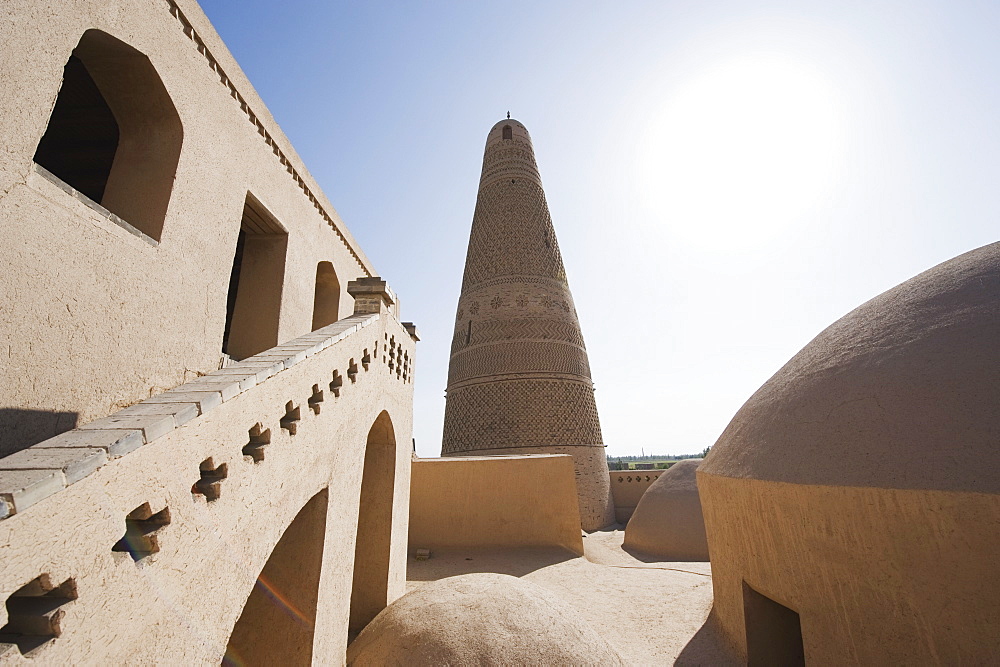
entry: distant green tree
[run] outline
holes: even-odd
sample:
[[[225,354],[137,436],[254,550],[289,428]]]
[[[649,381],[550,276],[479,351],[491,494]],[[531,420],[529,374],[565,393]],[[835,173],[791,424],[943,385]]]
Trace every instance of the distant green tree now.
[[[709,452],[711,448],[711,446],[707,446],[701,453],[701,457],[703,458],[708,455]]]
[[[619,458],[615,460],[608,459],[608,464],[609,470],[618,471],[627,469],[627,463],[625,463]]]

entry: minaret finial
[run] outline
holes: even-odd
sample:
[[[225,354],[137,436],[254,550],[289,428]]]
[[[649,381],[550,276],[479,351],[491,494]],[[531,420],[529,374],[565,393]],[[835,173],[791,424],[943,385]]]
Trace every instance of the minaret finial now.
[[[507,111],[507,119],[510,119],[510,111]]]

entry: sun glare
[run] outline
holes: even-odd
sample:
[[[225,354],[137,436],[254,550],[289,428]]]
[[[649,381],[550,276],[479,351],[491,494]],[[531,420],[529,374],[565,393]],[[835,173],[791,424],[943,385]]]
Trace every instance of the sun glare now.
[[[640,162],[640,182],[647,206],[664,233],[695,243],[738,249],[768,238],[786,228],[823,198],[843,168],[844,123],[838,91],[817,70],[806,64],[773,55],[737,58],[701,72],[672,90],[658,111],[653,113]]]

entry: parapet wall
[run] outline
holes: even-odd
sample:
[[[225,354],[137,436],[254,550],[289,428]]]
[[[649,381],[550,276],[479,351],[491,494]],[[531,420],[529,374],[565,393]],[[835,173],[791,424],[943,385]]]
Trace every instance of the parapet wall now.
[[[464,457],[413,460],[410,499],[409,545],[411,550],[418,548],[499,546],[561,546],[581,555],[583,550],[573,459],[566,455],[528,455],[522,456]]]
[[[543,447],[526,448],[520,447],[481,450],[476,453],[481,456],[493,457],[500,456],[520,456],[530,452],[553,455],[572,455],[578,498],[579,514],[583,530],[588,531],[598,530],[614,522],[614,509],[608,483],[606,455],[603,446],[569,445],[547,445]]]
[[[645,492],[666,470],[656,469],[658,470],[632,470],[610,471],[610,485],[614,506],[616,523],[626,524],[634,512],[640,499]]]
[[[279,651],[331,662],[342,660],[357,601],[378,610],[404,591],[411,432],[413,339],[399,322],[384,313],[354,316],[0,460],[1,544],[5,545],[0,587],[0,664],[15,664],[29,658],[42,664],[99,663],[219,663],[226,654],[236,663]],[[381,579],[373,589],[359,592],[356,562],[371,570],[371,562],[381,563]],[[272,630],[264,647],[252,629],[264,625]],[[364,550],[373,532],[383,536],[371,553]],[[367,527],[355,558],[359,521]],[[262,594],[273,602],[254,603]],[[379,516],[365,515],[374,506]]]

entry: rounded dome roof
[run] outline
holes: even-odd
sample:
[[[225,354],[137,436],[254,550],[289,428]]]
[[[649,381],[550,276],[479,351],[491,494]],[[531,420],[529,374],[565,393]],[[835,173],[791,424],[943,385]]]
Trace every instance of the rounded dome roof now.
[[[623,546],[672,560],[699,561],[709,561],[708,544],[695,473],[702,459],[691,459],[676,463],[654,481],[642,495],[626,527]]]
[[[994,243],[951,259],[870,300],[823,331],[761,387],[736,414],[698,470],[707,474],[805,484],[998,493],[1000,484],[1000,243]]]
[[[503,131],[505,127],[509,127],[511,131],[511,138],[516,138],[522,141],[526,141],[530,146],[531,140],[530,135],[526,127],[520,122],[512,118],[510,119],[504,119],[496,123],[490,130],[487,136],[486,146],[488,148],[500,142],[504,137]]]
[[[425,584],[399,598],[380,613],[348,648],[347,663],[353,665],[422,664],[475,665],[492,664],[622,664],[620,657],[571,607],[549,591],[515,577],[497,574],[471,574],[448,578]]]
[[[508,125],[522,129],[526,132],[527,128],[518,120],[511,118],[505,118],[495,123],[491,128],[490,133],[500,130],[504,126]]]

